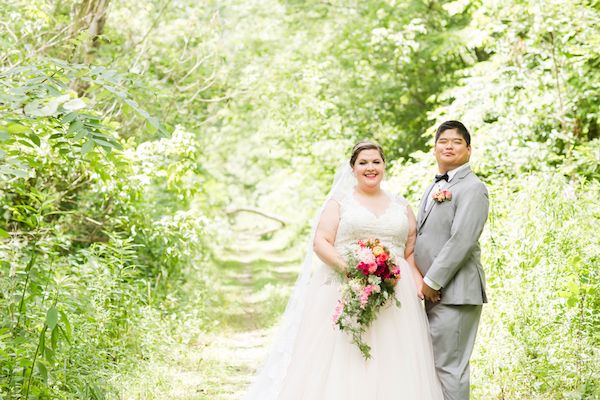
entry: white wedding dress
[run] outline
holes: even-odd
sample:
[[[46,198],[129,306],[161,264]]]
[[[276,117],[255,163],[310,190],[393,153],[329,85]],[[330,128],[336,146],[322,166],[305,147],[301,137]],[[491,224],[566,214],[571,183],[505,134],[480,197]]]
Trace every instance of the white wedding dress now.
[[[340,330],[333,324],[332,317],[337,301],[340,297],[340,280],[330,267],[319,261],[313,268],[306,286],[306,303],[303,307],[295,339],[284,357],[287,361],[275,368],[267,364],[257,378],[244,399],[319,400],[441,400],[443,396],[436,374],[426,315],[422,303],[417,297],[415,284],[410,267],[403,258],[408,232],[407,204],[405,200],[395,196],[389,195],[392,200],[385,212],[378,216],[360,204],[351,192],[336,200],[340,205],[340,221],[334,246],[343,254],[348,245],[360,239],[379,238],[397,257],[401,271],[401,277],[394,292],[401,303],[400,308],[390,302],[381,309],[378,316],[364,337],[371,348],[371,360],[365,360],[356,345],[351,342],[350,336]]]

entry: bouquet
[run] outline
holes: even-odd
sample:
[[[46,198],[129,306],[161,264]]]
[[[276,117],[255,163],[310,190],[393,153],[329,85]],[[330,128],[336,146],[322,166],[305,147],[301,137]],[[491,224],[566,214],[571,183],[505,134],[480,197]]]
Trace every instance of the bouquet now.
[[[396,264],[389,251],[378,239],[360,240],[350,246],[347,255],[347,262],[350,268],[345,274],[346,279],[342,287],[342,294],[337,304],[333,317],[334,324],[352,336],[352,340],[358,347],[366,360],[370,358],[370,346],[363,341],[363,334],[375,319],[380,308],[390,299],[399,307],[401,303],[394,297],[394,288],[400,276],[400,269]]]

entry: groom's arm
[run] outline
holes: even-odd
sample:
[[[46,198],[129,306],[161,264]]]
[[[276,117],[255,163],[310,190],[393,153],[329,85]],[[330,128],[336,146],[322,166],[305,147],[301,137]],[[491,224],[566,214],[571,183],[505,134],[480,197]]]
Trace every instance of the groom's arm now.
[[[472,188],[470,193],[464,193],[457,206],[451,229],[450,238],[441,249],[428,271],[426,275],[426,281],[430,281],[443,287],[453,278],[464,262],[471,254],[479,239],[488,216],[489,206],[488,193],[484,183],[479,183]]]

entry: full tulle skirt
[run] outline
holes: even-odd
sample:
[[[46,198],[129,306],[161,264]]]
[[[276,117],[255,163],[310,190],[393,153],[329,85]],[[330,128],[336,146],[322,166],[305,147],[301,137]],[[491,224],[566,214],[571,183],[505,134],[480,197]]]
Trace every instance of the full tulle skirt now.
[[[340,282],[328,266],[320,263],[314,271],[307,289],[307,299],[287,370],[279,376],[278,393],[268,392],[273,382],[259,376],[246,399],[265,400],[269,399],[292,400],[359,400],[440,400],[444,397],[436,374],[427,320],[423,305],[416,295],[416,289],[410,266],[402,259],[399,263],[401,274],[395,292],[402,306],[397,306],[391,301],[383,307],[363,338],[371,348],[371,358],[366,361],[356,345],[351,342],[351,337],[333,324],[332,315],[340,295]],[[271,393],[267,397],[260,393]]]

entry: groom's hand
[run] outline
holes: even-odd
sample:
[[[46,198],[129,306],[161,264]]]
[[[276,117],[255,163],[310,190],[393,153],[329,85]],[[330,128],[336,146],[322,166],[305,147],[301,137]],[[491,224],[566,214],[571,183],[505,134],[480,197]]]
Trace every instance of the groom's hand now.
[[[426,299],[434,303],[436,303],[440,301],[441,297],[441,292],[433,289],[424,282],[423,283],[422,288],[422,292]]]

